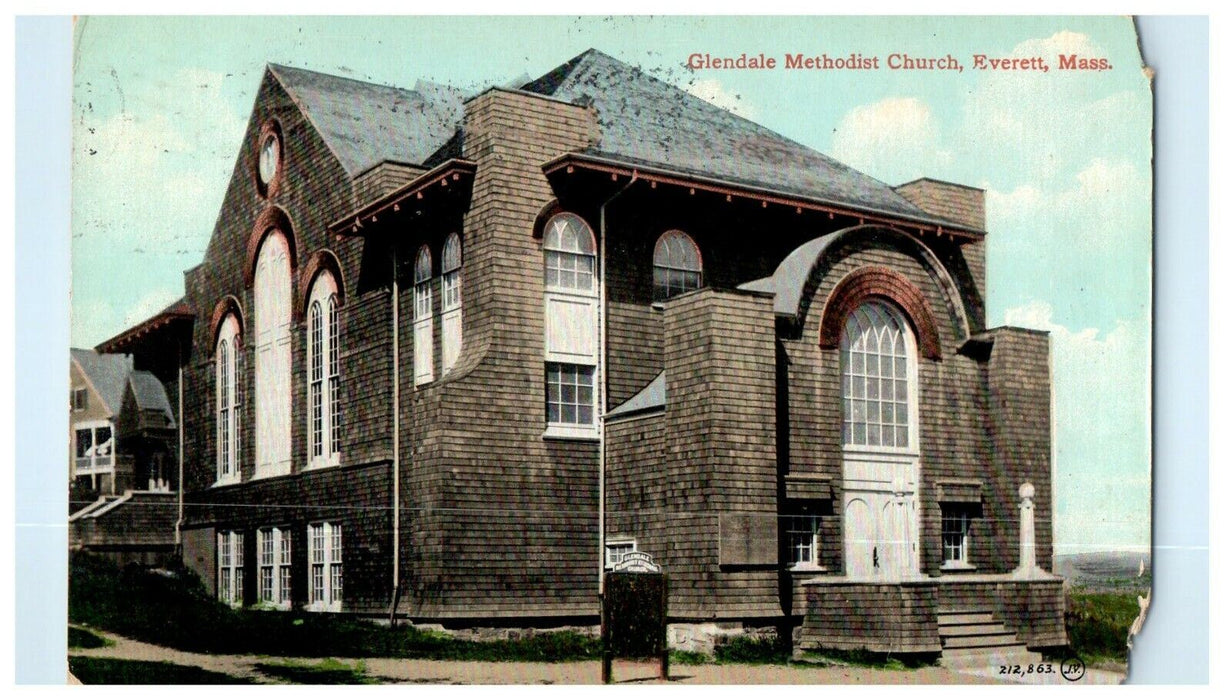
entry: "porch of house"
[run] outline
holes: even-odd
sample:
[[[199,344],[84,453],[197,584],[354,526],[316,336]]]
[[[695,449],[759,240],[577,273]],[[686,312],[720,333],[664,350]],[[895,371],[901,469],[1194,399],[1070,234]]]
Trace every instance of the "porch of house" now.
[[[818,577],[804,582],[806,604],[800,639],[801,651],[829,649],[915,654],[939,654],[945,664],[953,666],[999,658],[1016,662],[1039,660],[1031,649],[1066,646],[1067,640],[1064,620],[1065,596],[1062,578],[1037,570],[1026,577],[1020,574],[947,575],[898,581],[853,580],[842,577]]]

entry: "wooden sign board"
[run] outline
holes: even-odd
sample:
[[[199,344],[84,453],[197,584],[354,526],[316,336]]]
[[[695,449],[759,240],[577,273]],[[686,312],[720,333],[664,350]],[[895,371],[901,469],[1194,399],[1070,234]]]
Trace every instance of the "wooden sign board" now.
[[[668,579],[648,557],[623,560],[621,564],[628,562],[628,566],[646,569],[653,567],[654,571],[625,570],[608,572],[605,576],[605,586],[602,609],[602,676],[604,684],[612,682],[612,660],[617,657],[637,659],[658,658],[660,662],[660,679],[668,679],[669,661],[667,639],[667,615]]]

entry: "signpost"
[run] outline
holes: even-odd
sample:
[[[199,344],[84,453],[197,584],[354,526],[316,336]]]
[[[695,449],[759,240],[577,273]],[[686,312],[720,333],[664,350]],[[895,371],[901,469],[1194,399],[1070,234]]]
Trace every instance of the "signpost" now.
[[[612,680],[612,662],[615,657],[637,659],[658,658],[660,662],[660,680],[669,679],[669,652],[667,642],[667,620],[668,588],[667,577],[648,554],[641,552],[629,552],[605,574],[605,594],[603,599],[601,628],[602,648],[602,680],[606,685]]]

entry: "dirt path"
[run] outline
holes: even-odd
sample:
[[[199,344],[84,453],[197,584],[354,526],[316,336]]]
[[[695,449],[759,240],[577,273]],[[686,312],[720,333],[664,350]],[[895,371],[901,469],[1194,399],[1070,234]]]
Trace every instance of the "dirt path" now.
[[[361,660],[366,675],[387,683],[478,684],[594,684],[599,682],[599,663],[595,661],[551,663],[454,661],[373,658],[359,659],[334,658],[353,667]],[[902,671],[851,667],[815,667],[771,665],[708,664],[696,666],[676,665],[671,668],[671,682],[699,684],[972,684],[999,683],[1001,679],[959,673],[938,667]],[[260,663],[290,663],[314,665],[324,660],[320,658],[271,657],[252,655],[214,655],[176,650],[104,633],[115,645],[101,648],[71,650],[74,656],[169,662],[269,683],[278,681],[260,673],[255,667]],[[617,662],[614,667],[614,679],[620,683],[657,683],[657,665],[651,663]]]

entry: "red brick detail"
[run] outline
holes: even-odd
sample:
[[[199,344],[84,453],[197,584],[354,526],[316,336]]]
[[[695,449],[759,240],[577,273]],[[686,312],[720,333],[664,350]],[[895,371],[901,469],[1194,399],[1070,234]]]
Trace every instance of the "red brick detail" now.
[[[250,233],[247,246],[247,261],[244,271],[245,286],[250,289],[253,284],[258,253],[261,245],[268,233],[274,230],[281,232],[287,238],[292,274],[298,267],[298,260],[296,236],[294,232],[295,228],[288,214],[280,206],[270,205],[258,217],[254,226]]]
[[[271,119],[264,124],[251,152],[250,163],[250,171],[256,191],[265,199],[271,199],[277,192],[282,181],[286,166],[286,153],[281,126],[276,119]],[[261,182],[259,172],[260,151],[267,137],[273,135],[278,148],[278,164],[271,182],[267,184]]]
[[[855,270],[837,284],[827,300],[823,312],[820,343],[823,348],[838,348],[845,322],[850,314],[862,303],[871,298],[879,298],[893,303],[902,311],[915,332],[921,356],[935,360],[941,359],[940,344],[936,323],[923,293],[903,275],[886,267],[868,266]]]
[[[553,200],[544,205],[536,217],[533,227],[533,236],[537,239],[542,240],[547,222],[557,215],[567,211],[560,204],[558,200]]]
[[[217,302],[211,315],[210,329],[211,346],[207,349],[208,355],[212,357],[217,344],[219,330],[228,315],[235,315],[239,327],[238,342],[242,346],[245,330],[245,317],[240,303],[234,295],[227,295]]]
[[[333,276],[337,290],[338,306],[345,306],[345,288],[342,267],[336,255],[328,249],[322,249],[314,252],[301,270],[299,276],[299,290],[296,307],[296,321],[302,321],[303,311],[308,307],[308,298],[312,288],[312,284],[320,273],[327,272]]]

